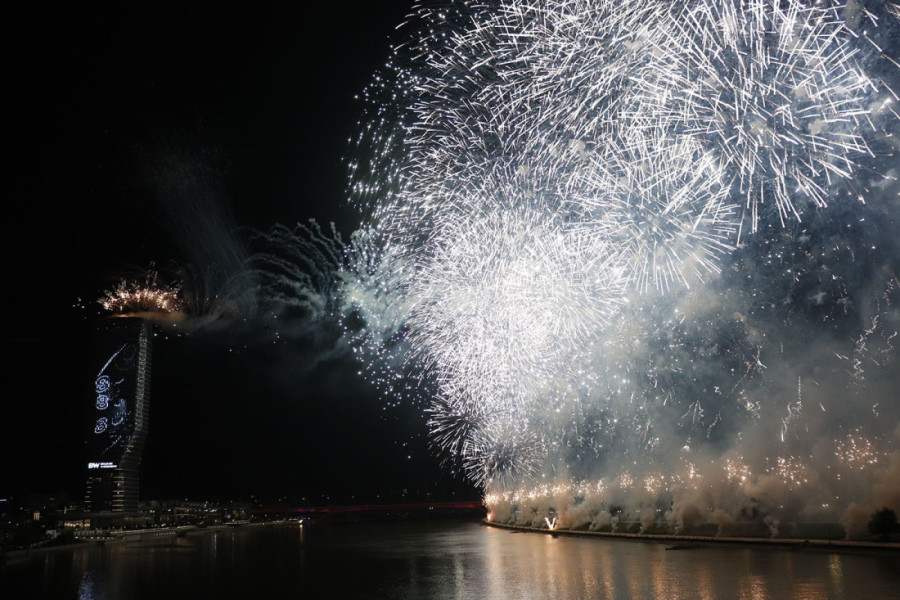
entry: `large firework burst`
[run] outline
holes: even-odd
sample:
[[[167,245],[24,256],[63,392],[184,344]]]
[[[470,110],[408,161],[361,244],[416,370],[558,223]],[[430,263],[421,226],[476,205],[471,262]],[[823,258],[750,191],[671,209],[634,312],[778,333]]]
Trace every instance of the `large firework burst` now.
[[[666,38],[662,46],[650,52],[648,61],[634,81],[634,95],[624,113],[634,122],[643,121],[655,128],[665,123],[671,135],[693,136],[715,151],[747,207],[754,232],[757,228],[761,210],[776,209],[781,222],[802,217],[806,202],[825,208],[837,182],[850,186],[858,158],[871,155],[866,138],[877,134],[875,102],[887,93],[860,69],[860,51],[840,9],[827,3],[810,4],[802,1],[727,0],[676,3],[660,28]]]
[[[857,199],[895,184],[890,169],[880,169],[874,146],[889,147],[896,118],[889,76],[871,74],[873,64],[896,65],[869,32],[879,15],[854,3],[746,0],[619,3],[611,0],[506,1],[498,3],[418,4],[409,20],[413,30],[366,93],[372,104],[352,167],[352,195],[367,217],[364,231],[351,245],[349,266],[341,274],[346,327],[373,377],[394,387],[413,369],[431,382],[437,399],[426,402],[434,443],[458,459],[473,480],[496,489],[521,485],[538,475],[561,478],[611,468],[629,482],[643,469],[646,489],[662,489],[660,468],[672,471],[665,480],[690,487],[711,471],[696,459],[697,445],[711,447],[738,431],[777,430],[784,445],[799,443],[798,423],[808,418],[800,398],[770,402],[757,388],[767,372],[766,345],[787,330],[797,334],[779,344],[782,356],[811,337],[800,327],[850,314],[847,286],[829,263],[844,247],[857,254],[860,240],[845,231],[814,234],[795,228],[800,219],[827,230],[826,206],[839,195]],[[780,365],[770,389],[797,389],[797,378]],[[826,297],[835,302],[828,316],[802,313],[823,305]],[[753,472],[767,473],[770,457],[757,453]],[[843,203],[841,216],[858,204]]]

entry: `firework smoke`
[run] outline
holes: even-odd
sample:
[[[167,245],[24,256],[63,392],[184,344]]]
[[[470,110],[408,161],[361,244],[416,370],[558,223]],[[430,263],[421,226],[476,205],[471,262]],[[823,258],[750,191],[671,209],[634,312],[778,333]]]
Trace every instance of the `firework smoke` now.
[[[351,169],[351,194],[367,221],[348,246],[333,293],[347,336],[370,376],[395,401],[413,397],[427,411],[433,444],[447,454],[447,463],[484,487],[496,520],[610,528],[631,519],[645,530],[663,522],[681,530],[709,521],[721,534],[749,520],[776,534],[794,519],[844,518],[848,525],[877,502],[894,503],[890,456],[897,444],[895,341],[900,324],[894,215],[897,205],[897,36],[894,4],[747,0],[619,3],[610,1],[554,0],[537,4],[508,0],[496,6],[465,2],[438,7],[418,4],[406,25],[411,31],[367,92],[370,110]],[[310,304],[311,298],[290,291],[295,301]]]

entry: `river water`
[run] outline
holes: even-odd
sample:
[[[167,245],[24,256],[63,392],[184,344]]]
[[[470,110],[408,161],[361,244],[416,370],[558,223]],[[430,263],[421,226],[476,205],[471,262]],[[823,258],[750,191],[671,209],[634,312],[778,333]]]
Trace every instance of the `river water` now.
[[[164,537],[42,552],[0,562],[0,599],[30,598],[100,600],[209,598],[232,599],[285,598],[482,600],[487,599],[704,599],[900,599],[900,553],[835,553],[817,550],[791,550],[768,547],[710,546],[668,551],[666,544],[612,539],[583,538],[512,532],[463,521],[413,521],[399,522],[251,526],[234,529],[196,531],[184,537]]]

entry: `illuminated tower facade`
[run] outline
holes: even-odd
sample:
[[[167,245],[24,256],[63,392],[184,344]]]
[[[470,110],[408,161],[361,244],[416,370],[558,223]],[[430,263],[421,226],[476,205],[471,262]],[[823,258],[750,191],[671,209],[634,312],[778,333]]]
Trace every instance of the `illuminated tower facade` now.
[[[139,469],[148,429],[152,340],[152,324],[140,318],[125,317],[104,319],[97,324],[91,359],[91,379],[87,415],[86,447],[87,469],[85,509],[93,513],[129,513],[137,511],[139,487]]]

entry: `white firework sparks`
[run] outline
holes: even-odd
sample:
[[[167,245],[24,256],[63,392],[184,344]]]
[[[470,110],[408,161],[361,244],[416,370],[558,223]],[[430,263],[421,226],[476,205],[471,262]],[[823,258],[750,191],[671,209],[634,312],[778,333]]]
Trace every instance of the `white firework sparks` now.
[[[629,454],[617,489],[665,495],[674,484],[697,492],[725,475],[732,488],[754,487],[766,472],[767,456],[719,462],[718,470],[678,450],[741,429],[727,414],[775,429],[792,425],[782,444],[800,444],[812,412],[792,408],[783,423],[784,398],[761,398],[744,389],[765,374],[764,347],[797,319],[796,298],[823,299],[840,278],[824,263],[842,242],[820,239],[814,249],[793,252],[788,246],[810,244],[808,234],[790,230],[797,221],[829,218],[821,209],[842,195],[862,200],[896,182],[896,171],[877,174],[878,146],[890,148],[896,116],[884,74],[869,74],[871,51],[890,69],[897,63],[873,38],[879,15],[865,8],[860,25],[840,2],[713,0],[621,2],[610,0],[508,0],[495,4],[464,2],[414,8],[421,29],[396,49],[392,61],[366,94],[375,106],[358,139],[359,157],[352,165],[352,197],[367,213],[366,234],[357,234],[341,277],[344,323],[371,376],[385,387],[403,385],[412,371],[433,384],[436,399],[427,402],[432,440],[478,483],[496,492],[529,485],[539,473],[567,478],[566,489],[575,495],[595,473],[569,474],[591,461],[611,470],[615,453]],[[792,489],[808,486],[810,468],[793,458],[782,458],[773,473]],[[767,269],[778,272],[785,296],[745,281]],[[763,314],[781,314],[778,325],[764,322]]]
[[[139,313],[170,313],[179,309],[180,305],[178,295],[180,289],[178,285],[170,286],[160,281],[157,271],[151,267],[146,273],[143,281],[138,281],[122,279],[116,287],[106,291],[103,297],[98,302],[104,309],[110,312],[123,315]]]
[[[568,233],[526,215],[500,213],[454,224],[437,238],[425,264],[416,273],[411,287],[415,303],[409,317],[412,344],[424,362],[432,365],[445,388],[462,389],[471,401],[513,408],[545,397],[559,381],[573,379],[568,370],[596,334],[610,319],[622,301],[621,272],[614,254],[588,246],[584,236]],[[585,264],[585,257],[593,257],[593,264]]]
[[[514,423],[504,419],[499,421],[489,421],[477,429],[472,437],[470,450],[463,457],[464,467],[469,478],[477,484],[485,488],[503,489],[534,477],[542,461],[543,447],[535,433],[521,423]]]
[[[584,172],[582,185],[565,197],[564,207],[577,217],[572,226],[580,231],[626,249],[625,267],[633,287],[643,293],[653,289],[666,291],[681,285],[688,285],[718,271],[721,257],[731,251],[737,223],[736,206],[730,202],[723,172],[712,154],[700,147],[693,138],[682,138],[673,142],[663,133],[634,130],[629,146],[608,148],[603,155],[591,155],[592,168]]]
[[[857,168],[856,159],[872,154],[866,140],[876,132],[871,107],[880,89],[857,64],[858,51],[838,9],[794,0],[773,3],[763,0],[705,0],[675,4],[663,29],[670,38],[665,45],[651,53],[652,59],[636,81],[634,105],[626,111],[633,120],[647,120],[654,128],[665,122],[675,135],[697,136],[702,144],[715,149],[724,167],[728,169],[749,212],[753,231],[757,229],[761,212],[773,203],[781,222],[800,218],[807,201],[820,208],[826,207],[837,181],[849,185]]]

